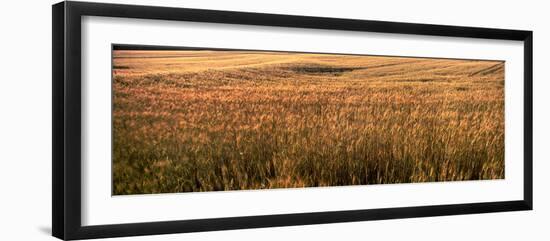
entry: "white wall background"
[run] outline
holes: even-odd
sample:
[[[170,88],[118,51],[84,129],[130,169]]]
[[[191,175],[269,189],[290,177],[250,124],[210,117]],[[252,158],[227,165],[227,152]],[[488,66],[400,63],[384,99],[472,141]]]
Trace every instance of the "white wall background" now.
[[[550,72],[546,71],[550,46],[550,23],[547,13],[550,6],[544,1],[531,0],[510,2],[492,0],[484,1],[425,1],[389,0],[372,2],[347,0],[330,1],[308,0],[279,0],[275,1],[235,0],[230,1],[218,0],[133,0],[112,0],[107,2],[176,6],[195,8],[334,17],[456,25],[534,30],[534,193],[534,211],[378,221],[229,231],[122,238],[114,240],[284,240],[332,240],[344,238],[348,240],[404,240],[550,240],[548,225],[550,214],[550,177],[547,173],[550,169],[547,137],[550,133],[550,108],[546,107],[550,100]],[[0,114],[0,240],[54,240],[50,235],[51,225],[51,6],[55,1],[28,0],[5,2],[0,9]]]

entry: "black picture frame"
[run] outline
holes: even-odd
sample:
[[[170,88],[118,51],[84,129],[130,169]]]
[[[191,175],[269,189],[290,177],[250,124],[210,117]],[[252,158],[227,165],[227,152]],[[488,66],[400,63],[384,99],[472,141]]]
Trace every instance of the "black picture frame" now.
[[[81,2],[61,2],[52,6],[53,39],[52,44],[53,79],[52,160],[53,189],[52,200],[52,235],[61,239],[80,239],[206,231],[331,223],[436,216],[526,210],[532,210],[533,199],[532,184],[532,119],[533,115],[532,80],[533,31],[512,30],[451,26],[329,18],[206,10]],[[360,210],[347,210],[327,212],[304,213],[172,221],[136,223],[92,226],[82,226],[81,221],[81,87],[81,16],[95,16],[183,21],[305,28],[333,30],[342,30],[421,35],[459,37],[524,41],[524,188],[523,199],[497,202],[492,202]]]

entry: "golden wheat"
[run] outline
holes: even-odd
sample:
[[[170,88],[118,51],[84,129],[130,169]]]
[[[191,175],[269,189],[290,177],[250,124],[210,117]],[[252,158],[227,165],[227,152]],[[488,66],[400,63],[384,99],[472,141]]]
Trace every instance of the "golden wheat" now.
[[[182,192],[349,185],[495,179],[504,178],[504,63],[497,61],[486,61],[268,52],[241,51],[118,51],[113,52],[113,138],[113,194]]]

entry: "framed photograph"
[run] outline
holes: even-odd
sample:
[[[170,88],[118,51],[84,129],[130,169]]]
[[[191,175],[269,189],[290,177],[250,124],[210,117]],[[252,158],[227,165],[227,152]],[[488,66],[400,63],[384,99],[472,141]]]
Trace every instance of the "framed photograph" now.
[[[532,32],[528,31],[238,12],[79,2],[53,4],[53,235],[61,239],[79,239],[375,220],[525,210],[532,210]]]

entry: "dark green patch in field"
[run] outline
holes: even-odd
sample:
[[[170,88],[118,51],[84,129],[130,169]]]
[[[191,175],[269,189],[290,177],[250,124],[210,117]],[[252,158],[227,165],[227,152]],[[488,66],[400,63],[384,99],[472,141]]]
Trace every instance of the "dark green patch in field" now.
[[[293,66],[283,67],[284,70],[288,70],[296,73],[305,74],[321,74],[321,75],[325,74],[340,75],[346,72],[350,72],[356,70],[367,69],[364,67],[347,67],[337,66],[317,65],[295,65]]]

